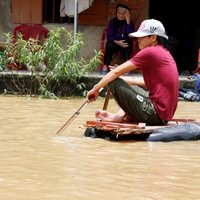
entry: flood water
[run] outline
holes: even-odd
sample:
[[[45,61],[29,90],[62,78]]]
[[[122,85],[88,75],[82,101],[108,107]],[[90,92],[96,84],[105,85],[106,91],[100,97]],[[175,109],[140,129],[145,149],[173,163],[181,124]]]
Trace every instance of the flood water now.
[[[24,97],[8,97],[0,96],[0,200],[67,200],[136,200],[177,200],[200,199],[200,141],[158,142],[135,142],[131,141],[123,142],[114,142],[101,139],[88,138],[83,136],[85,130],[82,126],[87,120],[94,120],[94,113],[96,109],[103,107],[104,99],[100,97],[95,103],[89,104],[73,122],[59,135],[55,135],[58,130],[74,113],[85,100],[81,98],[77,98],[61,100],[54,100]],[[175,117],[178,118],[194,118],[200,121],[200,103],[180,102]],[[112,98],[109,103],[108,110],[112,111],[116,111],[117,107]]]

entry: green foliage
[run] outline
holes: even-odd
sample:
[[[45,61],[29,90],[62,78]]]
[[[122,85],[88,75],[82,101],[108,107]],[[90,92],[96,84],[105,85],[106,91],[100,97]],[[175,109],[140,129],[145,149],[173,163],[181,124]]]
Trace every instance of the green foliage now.
[[[61,96],[71,95],[75,92],[69,90],[74,87],[74,91],[76,90],[84,92],[84,84],[80,83],[81,76],[88,74],[87,73],[95,70],[100,62],[101,52],[94,51],[94,56],[87,63],[80,55],[80,48],[84,45],[81,33],[74,34],[73,32],[69,32],[66,28],[60,28],[56,27],[49,31],[48,36],[44,44],[40,44],[39,42],[32,38],[27,41],[22,39],[22,35],[18,35],[18,38],[16,44],[13,43],[12,35],[9,33],[5,34],[6,60],[7,66],[11,66],[13,70],[14,68],[21,69],[25,67],[30,71],[32,81],[37,81],[39,85],[38,93],[43,96],[49,98],[55,98]],[[32,88],[23,91],[29,91],[29,93],[33,93]]]
[[[5,65],[6,59],[5,61],[5,56],[4,52],[1,52],[0,50],[0,71],[4,71],[5,69]]]

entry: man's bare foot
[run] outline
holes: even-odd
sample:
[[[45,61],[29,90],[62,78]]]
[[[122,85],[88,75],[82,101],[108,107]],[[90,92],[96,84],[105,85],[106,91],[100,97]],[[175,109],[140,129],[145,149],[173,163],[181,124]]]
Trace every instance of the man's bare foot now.
[[[104,110],[97,110],[95,114],[96,118],[101,120],[103,121],[112,122],[116,122],[120,123],[124,121],[123,120],[124,116],[122,116],[115,114],[109,112]]]

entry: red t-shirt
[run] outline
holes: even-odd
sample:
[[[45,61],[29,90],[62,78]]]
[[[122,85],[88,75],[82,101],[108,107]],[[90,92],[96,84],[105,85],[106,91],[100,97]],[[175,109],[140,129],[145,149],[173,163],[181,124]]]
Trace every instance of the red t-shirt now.
[[[179,85],[178,72],[176,64],[173,58],[167,49],[166,49],[161,45],[153,46],[145,48],[139,52],[133,57],[129,61],[141,69],[146,86],[149,92],[149,98],[154,105],[157,112],[159,116],[162,120],[167,120],[167,121],[171,120],[176,110],[178,101],[178,93]]]

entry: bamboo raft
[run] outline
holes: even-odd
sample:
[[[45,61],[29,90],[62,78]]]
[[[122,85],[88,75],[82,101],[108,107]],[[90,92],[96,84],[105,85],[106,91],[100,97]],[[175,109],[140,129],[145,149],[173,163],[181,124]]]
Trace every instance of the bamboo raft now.
[[[87,137],[108,138],[113,140],[127,140],[131,139],[142,140],[168,141],[181,140],[195,140],[200,139],[200,124],[194,119],[173,119],[166,124],[168,125],[160,126],[148,126],[144,123],[136,123],[132,124],[126,123],[119,123],[99,121],[87,121],[85,125],[83,125],[87,128],[84,135]]]
[[[147,133],[151,132],[149,128],[147,128],[145,123],[132,124],[122,123],[107,122],[99,121],[87,121],[85,126],[88,128],[95,128],[99,130],[108,131],[114,134],[115,135],[121,135],[136,134]]]

